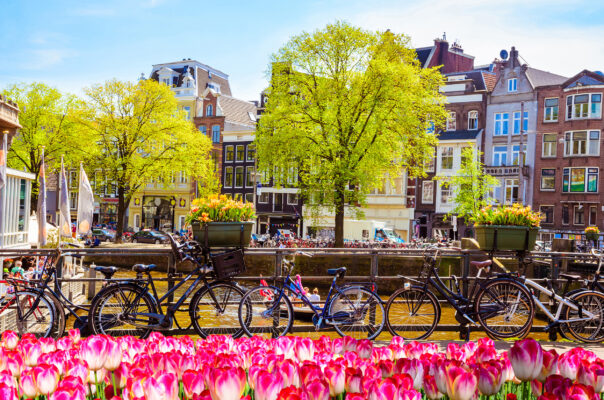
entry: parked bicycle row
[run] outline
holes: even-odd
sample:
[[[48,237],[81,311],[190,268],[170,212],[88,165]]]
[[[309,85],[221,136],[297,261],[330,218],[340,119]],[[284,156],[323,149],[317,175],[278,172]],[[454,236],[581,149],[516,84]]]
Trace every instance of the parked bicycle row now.
[[[463,291],[455,275],[446,285],[437,272],[441,249],[434,247],[425,250],[422,268],[417,278],[400,277],[401,287],[386,300],[380,299],[375,282],[343,282],[347,268],[328,269],[327,273],[333,277],[325,299],[320,303],[302,285],[292,260],[284,259],[281,276],[271,285],[265,281],[252,288],[242,286],[234,280],[245,270],[242,249],[216,253],[194,241],[177,242],[171,235],[170,240],[175,259],[194,264],[192,271],[166,292],[160,294],[152,274],[156,266],[139,264],[132,267],[137,277],[113,280],[117,267],[95,267],[104,277],[103,287],[94,297],[89,308],[75,304],[62,293],[57,272],[69,250],[57,250],[53,257],[47,257],[39,280],[8,278],[5,282],[14,288],[14,295],[0,307],[0,313],[14,311],[19,333],[31,332],[38,336],[61,336],[65,331],[67,317],[74,316],[74,326],[89,334],[128,335],[146,337],[152,332],[170,329],[178,322],[175,317],[176,312],[188,312],[193,328],[201,338],[213,334],[226,334],[238,337],[244,334],[278,337],[291,332],[296,316],[301,313],[310,314],[315,329],[334,328],[339,334],[360,338],[376,339],[384,329],[406,339],[427,339],[438,326],[443,310],[441,303],[448,304],[446,311],[454,311],[456,320],[463,326],[483,328],[487,335],[495,339],[519,338],[529,334],[538,311],[551,321],[545,330],[556,330],[566,338],[589,342],[604,341],[604,289],[599,282],[602,254],[592,251],[599,261],[595,276],[586,287],[570,290],[572,284],[581,281],[579,276],[560,274],[567,284],[561,294],[555,293],[551,281],[546,281],[545,286],[525,277],[520,267],[519,273],[493,273],[491,260],[471,263],[478,273],[468,291]],[[312,256],[298,249],[293,256]],[[544,294],[550,301],[544,304],[539,295]]]

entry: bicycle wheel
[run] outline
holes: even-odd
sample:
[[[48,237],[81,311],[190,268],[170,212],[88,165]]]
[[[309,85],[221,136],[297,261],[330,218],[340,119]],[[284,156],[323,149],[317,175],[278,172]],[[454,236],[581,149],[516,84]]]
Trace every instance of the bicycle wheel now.
[[[239,323],[248,337],[255,335],[274,338],[286,335],[291,328],[294,316],[293,309],[290,301],[280,289],[272,286],[258,286],[247,292],[243,297],[238,308]]]
[[[52,301],[40,292],[25,290],[16,292],[11,304],[7,310],[13,310],[15,319],[14,322],[15,331],[22,335],[26,333],[32,333],[38,338],[51,336],[53,330],[56,326],[55,321],[56,312]]]
[[[61,302],[51,291],[46,291],[45,295],[48,299],[52,301],[55,312],[55,319],[53,325],[54,325],[51,334],[52,338],[58,338],[62,337],[65,331],[66,327],[66,318],[64,306]]]
[[[146,338],[152,330],[149,326],[156,325],[159,320],[150,313],[157,315],[156,303],[149,293],[142,288],[132,284],[115,284],[106,287],[96,295],[92,302],[89,314],[89,327],[94,334],[105,334],[113,336],[123,336],[128,335]]]
[[[334,296],[329,305],[329,315],[326,319],[326,322],[332,325],[341,336],[350,336],[357,339],[374,339],[380,334],[385,324],[386,319],[383,305],[380,298],[374,293],[360,286],[350,286],[342,289]]]
[[[571,296],[569,299],[578,306],[578,310],[571,307],[566,307],[565,319],[570,320],[577,319],[577,321],[564,323],[569,333],[576,339],[586,343],[597,343],[604,340],[604,332],[603,328],[604,314],[604,294],[593,291],[582,291]],[[587,319],[586,312],[593,314],[593,318]]]
[[[433,293],[421,287],[412,286],[412,287],[400,289],[391,295],[386,305],[386,325],[391,334],[395,336],[400,336],[409,340],[420,340],[429,337],[435,329],[440,319],[441,313],[440,305]]]
[[[488,282],[481,288],[475,299],[474,308],[478,321],[486,331],[489,336],[499,339],[521,337],[526,334],[532,325],[534,312],[534,303],[531,295],[525,286],[515,281],[508,279],[496,279]]]
[[[191,301],[189,310],[192,323],[194,328],[199,335],[204,338],[211,334],[231,335],[235,338],[241,337],[244,332],[239,322],[238,313],[240,302],[244,295],[244,291],[234,284],[226,282],[216,283],[203,287],[195,293]]]

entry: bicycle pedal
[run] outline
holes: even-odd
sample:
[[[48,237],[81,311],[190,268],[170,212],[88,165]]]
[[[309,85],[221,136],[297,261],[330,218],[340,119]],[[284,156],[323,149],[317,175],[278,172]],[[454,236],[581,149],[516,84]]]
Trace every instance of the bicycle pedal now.
[[[477,323],[473,320],[466,314],[465,313],[461,315],[470,322],[475,325],[477,325]]]

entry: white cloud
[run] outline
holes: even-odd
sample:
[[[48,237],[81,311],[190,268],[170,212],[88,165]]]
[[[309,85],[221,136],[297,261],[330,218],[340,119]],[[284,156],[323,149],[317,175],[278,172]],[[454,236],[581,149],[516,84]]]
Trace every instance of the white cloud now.
[[[74,56],[75,52],[69,49],[47,48],[45,49],[39,49],[31,50],[30,56],[25,58],[23,68],[31,70],[41,70],[61,64],[66,58]]]

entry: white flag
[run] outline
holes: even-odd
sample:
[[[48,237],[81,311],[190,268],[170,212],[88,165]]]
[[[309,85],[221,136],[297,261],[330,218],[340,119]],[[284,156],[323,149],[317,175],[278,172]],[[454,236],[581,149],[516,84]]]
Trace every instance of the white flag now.
[[[39,183],[39,190],[37,208],[38,230],[38,237],[39,247],[43,246],[47,244],[47,231],[46,216],[47,212],[46,203],[47,198],[46,189],[45,164],[44,159],[44,149],[42,149],[41,163],[41,167],[39,173],[38,179]]]
[[[62,161],[61,168],[61,188],[59,202],[60,220],[60,224],[59,228],[61,236],[66,237],[72,237],[71,225],[70,212],[69,200],[68,183],[66,177],[64,166]]]
[[[0,190],[5,186],[6,178],[6,172],[7,164],[6,160],[7,148],[7,135],[2,133],[1,138],[0,149]]]
[[[91,230],[94,208],[94,195],[90,184],[82,165],[80,167],[79,194],[78,203],[77,221],[78,233],[81,235],[87,235]]]

